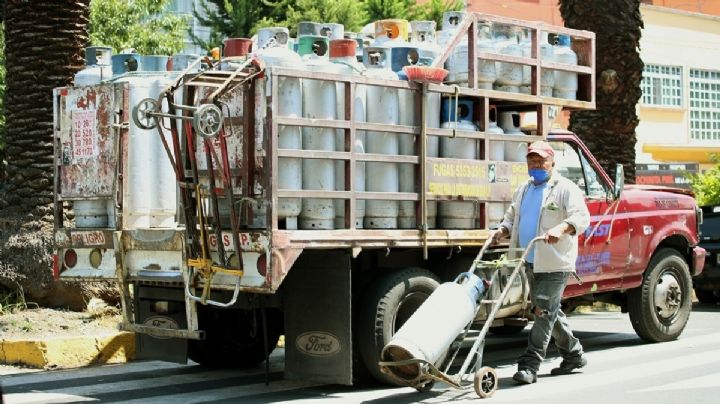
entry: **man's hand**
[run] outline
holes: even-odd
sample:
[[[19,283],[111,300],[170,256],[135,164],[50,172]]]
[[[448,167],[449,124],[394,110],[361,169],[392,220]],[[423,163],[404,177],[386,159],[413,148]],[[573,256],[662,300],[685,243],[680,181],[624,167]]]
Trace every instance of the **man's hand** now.
[[[490,245],[495,245],[499,243],[508,233],[507,229],[506,228],[501,226],[498,230],[493,233],[491,237],[491,241]]]
[[[564,222],[550,229],[544,236],[545,241],[549,244],[553,244],[557,243],[559,239],[562,235],[566,233],[570,233],[574,230],[572,226],[565,222]]]

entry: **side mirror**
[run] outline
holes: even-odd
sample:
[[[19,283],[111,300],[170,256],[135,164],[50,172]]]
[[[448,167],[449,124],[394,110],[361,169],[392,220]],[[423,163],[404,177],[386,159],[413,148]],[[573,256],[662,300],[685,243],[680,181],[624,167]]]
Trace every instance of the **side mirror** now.
[[[615,199],[619,199],[621,195],[622,191],[624,187],[624,170],[623,165],[618,163],[616,166],[616,172],[614,182],[613,196]]]

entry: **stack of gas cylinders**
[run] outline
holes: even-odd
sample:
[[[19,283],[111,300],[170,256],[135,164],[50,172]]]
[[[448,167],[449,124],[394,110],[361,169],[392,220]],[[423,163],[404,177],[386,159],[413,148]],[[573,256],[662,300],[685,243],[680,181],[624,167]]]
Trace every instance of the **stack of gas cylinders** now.
[[[441,31],[430,21],[381,20],[362,33],[345,32],[341,24],[305,22],[299,23],[295,39],[285,27],[261,28],[252,39],[230,38],[224,41],[221,69],[234,70],[251,56],[269,67],[276,66],[341,75],[360,75],[378,79],[407,80],[403,67],[415,65],[431,65],[451,39],[465,16],[464,12],[445,12]],[[177,194],[174,173],[156,130],[144,130],[130,120],[123,217],[125,228],[160,228],[177,226]],[[417,222],[416,202],[391,200],[357,200],[354,219],[345,220],[345,200],[320,198],[280,198],[275,208],[285,229],[338,229],[353,221],[357,229],[416,229],[422,224]],[[199,57],[190,55],[148,56],[131,53],[111,55],[111,49],[93,47],[86,50],[87,67],[75,76],[75,86],[88,86],[110,81],[129,84],[130,107],[145,98],[156,98],[178,74]],[[377,131],[356,131],[354,144],[349,144],[342,129],[291,126],[280,125],[278,133],[278,148],[416,156],[420,153],[419,136]],[[275,116],[329,120],[346,120],[345,85],[341,82],[282,77],[278,83],[280,98]],[[357,85],[354,92],[354,121],[392,125],[419,126],[420,112],[416,107],[416,94],[410,90],[371,85]],[[278,188],[289,190],[346,191],[345,162],[340,160],[281,157],[278,163]],[[373,161],[356,163],[353,185],[356,192],[420,193],[415,164]],[[478,131],[475,100],[471,98],[441,98],[439,93],[428,92],[426,127]],[[530,33],[517,27],[480,22],[475,52],[530,57]],[[478,88],[523,93],[530,93],[531,72],[528,66],[479,59],[476,78]],[[466,229],[479,227],[478,204],[468,201],[429,201],[426,210],[428,228]],[[426,156],[476,160],[481,158],[481,142],[475,139],[427,136]],[[75,202],[76,227],[114,227],[114,203],[101,200],[85,200]],[[575,99],[577,90],[577,76],[574,72],[543,71],[538,95]],[[539,58],[555,62],[578,64],[568,36],[555,36],[550,44],[548,32],[536,32],[541,36]],[[466,35],[446,60],[447,84],[468,86],[468,43]],[[519,162],[525,161],[526,142],[492,140],[484,157],[489,160]],[[504,110],[493,115],[485,133],[523,136],[519,112]],[[503,203],[487,203],[491,223],[502,219]],[[230,161],[241,161],[241,140],[228,139],[230,152],[237,153]],[[242,114],[242,97],[238,97],[234,111],[224,110],[225,114]],[[198,169],[207,170],[207,164],[198,145]],[[230,209],[221,203],[221,217]],[[176,93],[177,102],[181,103],[182,94]]]

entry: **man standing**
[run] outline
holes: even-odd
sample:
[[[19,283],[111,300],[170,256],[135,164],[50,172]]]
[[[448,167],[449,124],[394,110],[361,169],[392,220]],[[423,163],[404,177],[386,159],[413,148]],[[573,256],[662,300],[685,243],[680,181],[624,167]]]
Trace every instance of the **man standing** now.
[[[569,275],[574,273],[578,250],[578,234],[582,234],[589,224],[589,215],[582,191],[572,182],[554,171],[554,151],[548,142],[538,141],[530,145],[526,156],[530,180],[516,190],[499,229],[493,236],[493,244],[510,235],[510,247],[526,248],[532,239],[539,236],[544,237],[544,242],[537,242],[527,256],[526,272],[528,276],[535,319],[530,334],[526,351],[518,360],[518,370],[512,378],[519,384],[536,383],[538,371],[552,336],[563,360],[559,367],[552,369],[551,374],[556,375],[567,374],[587,364],[581,343],[572,333],[565,315],[560,307],[563,293]]]

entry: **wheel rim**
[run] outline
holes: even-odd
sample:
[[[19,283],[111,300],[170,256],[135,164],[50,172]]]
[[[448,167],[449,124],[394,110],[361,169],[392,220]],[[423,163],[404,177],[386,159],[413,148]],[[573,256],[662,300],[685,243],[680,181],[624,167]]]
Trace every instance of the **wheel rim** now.
[[[495,375],[491,372],[486,372],[483,376],[481,380],[481,388],[483,392],[487,394],[492,392],[496,389],[495,388],[497,382],[495,378]]]
[[[222,125],[222,113],[220,109],[213,104],[205,104],[200,106],[195,113],[194,120],[194,125],[197,132],[202,138],[213,138],[219,133]]]
[[[137,126],[143,129],[147,130],[155,128],[157,123],[155,117],[150,114],[158,112],[157,102],[152,99],[147,98],[140,101],[136,108],[134,119]]]
[[[676,317],[682,304],[682,291],[681,286],[677,278],[671,270],[667,270],[660,275],[657,282],[654,293],[654,303],[656,314],[661,321],[671,321]]]
[[[427,294],[420,292],[413,292],[404,297],[398,306],[393,324],[393,336],[400,328],[429,296]]]

